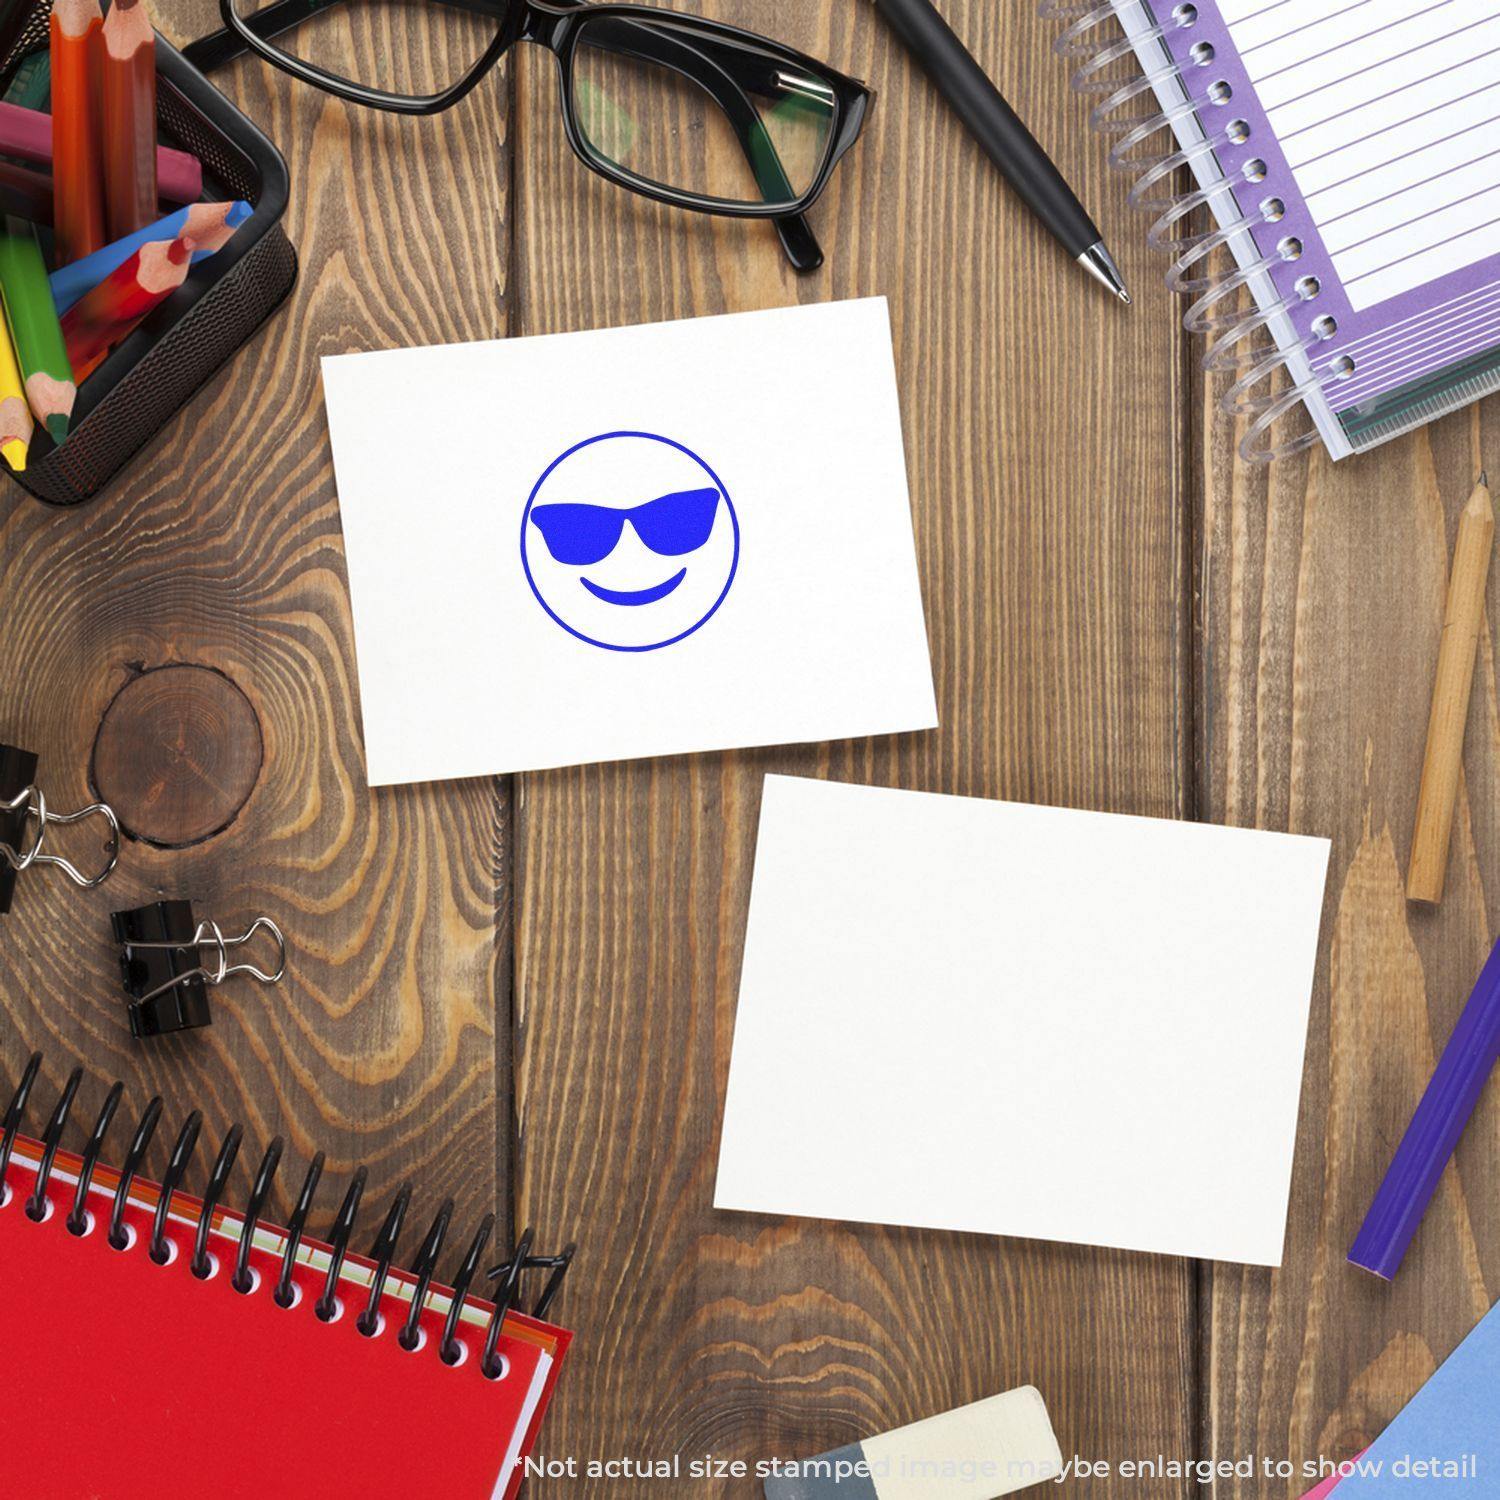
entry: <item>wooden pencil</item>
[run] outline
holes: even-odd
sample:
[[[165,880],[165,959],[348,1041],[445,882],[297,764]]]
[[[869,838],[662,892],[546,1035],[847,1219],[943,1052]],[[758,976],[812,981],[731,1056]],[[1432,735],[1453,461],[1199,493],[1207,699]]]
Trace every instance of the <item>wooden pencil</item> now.
[[[103,24],[97,0],[53,0],[50,27],[50,57],[53,127],[54,220],[57,261],[62,264],[91,253],[106,243],[103,180],[100,159],[100,117],[97,105],[98,55]]]
[[[76,388],[55,306],[43,254],[32,224],[9,216],[0,235],[0,297],[30,409],[57,445],[66,439],[76,396]]]
[[[146,243],[153,241],[169,241],[185,234],[194,241],[193,264],[219,251],[253,212],[250,204],[242,200],[233,202],[196,203],[179,210],[77,262],[59,268],[50,275],[51,292],[57,312],[60,316]]]
[[[50,164],[52,157],[52,119],[45,111],[0,100],[0,152],[23,162]],[[158,145],[155,149],[157,187],[162,201],[171,204],[192,204],[203,195],[202,163],[189,153]]]
[[[18,216],[40,225],[54,224],[54,195],[52,179],[32,169],[0,158],[0,211]]]
[[[1496,525],[1486,474],[1482,474],[1461,516],[1450,576],[1407,885],[1408,900],[1437,903],[1443,895],[1479,634],[1485,620],[1485,598]]]
[[[168,242],[151,242],[143,246],[63,315],[61,323],[68,356],[76,378],[80,383],[145,316],[183,282],[188,272],[194,243],[187,235]]]
[[[102,27],[102,112],[106,225],[109,240],[119,239],[149,225],[157,216],[156,70],[155,37],[146,0],[113,0]]]
[[[0,157],[0,211],[25,218],[38,225],[53,225],[55,221],[54,186],[52,178],[34,169]],[[79,257],[73,260],[57,262],[61,265],[70,265],[88,257]]]
[[[0,452],[14,472],[25,470],[34,423],[25,395],[18,364],[7,330],[0,325]]]

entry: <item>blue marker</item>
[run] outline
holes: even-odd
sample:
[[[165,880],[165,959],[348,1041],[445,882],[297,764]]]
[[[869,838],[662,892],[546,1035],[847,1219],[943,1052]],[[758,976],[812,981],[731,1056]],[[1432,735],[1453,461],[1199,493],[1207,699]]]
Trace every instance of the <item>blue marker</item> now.
[[[243,200],[228,205],[199,203],[187,206],[52,273],[49,279],[56,309],[60,316],[147,243],[173,240],[185,232],[192,233],[203,247],[194,251],[192,259],[195,264],[213,254],[227,241],[229,234],[252,215],[251,205]]]

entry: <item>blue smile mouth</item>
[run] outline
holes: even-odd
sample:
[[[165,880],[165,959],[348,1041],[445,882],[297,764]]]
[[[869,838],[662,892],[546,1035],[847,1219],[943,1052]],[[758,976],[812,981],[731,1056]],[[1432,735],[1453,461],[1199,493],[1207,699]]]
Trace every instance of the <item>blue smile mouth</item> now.
[[[685,566],[672,577],[657,586],[635,592],[624,592],[607,589],[594,583],[585,577],[581,578],[582,585],[598,599],[611,604],[625,606],[640,606],[655,602],[671,594],[683,582],[686,572]]]

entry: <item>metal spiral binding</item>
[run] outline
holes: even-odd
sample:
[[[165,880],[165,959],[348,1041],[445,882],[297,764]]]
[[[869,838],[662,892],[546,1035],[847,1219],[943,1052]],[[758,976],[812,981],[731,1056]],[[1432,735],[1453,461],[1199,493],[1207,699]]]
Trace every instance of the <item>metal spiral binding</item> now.
[[[526,1271],[550,1272],[529,1316],[544,1319],[560,1290],[577,1248],[571,1242],[557,1255],[533,1254],[534,1230],[526,1228],[508,1258],[485,1272],[484,1279],[500,1282],[485,1332],[479,1364],[486,1379],[502,1379],[507,1367],[498,1345],[506,1316],[517,1307],[520,1279]],[[375,1264],[366,1301],[354,1327],[365,1337],[379,1336],[385,1321],[380,1311],[413,1191],[408,1183],[401,1188],[381,1224],[369,1257]],[[415,1353],[426,1342],[419,1327],[454,1210],[453,1199],[443,1200],[407,1273],[415,1284],[398,1340],[404,1350]],[[175,1243],[165,1235],[170,1208],[195,1153],[204,1120],[197,1110],[190,1113],[176,1136],[154,1213],[147,1254],[162,1267],[175,1260]],[[328,1240],[328,1267],[314,1312],[324,1322],[336,1322],[343,1312],[337,1292],[368,1176],[362,1165],[354,1172]],[[208,1249],[209,1233],[241,1147],[242,1129],[237,1123],[228,1130],[214,1163],[194,1229],[189,1271],[201,1280],[215,1274],[215,1261]],[[250,1247],[285,1148],[280,1135],[270,1142],[256,1171],[243,1216],[230,1286],[241,1295],[253,1294],[261,1283],[249,1265]],[[44,1129],[34,1188],[22,1209],[30,1220],[41,1224],[53,1215],[47,1188],[83,1076],[83,1068],[71,1070]],[[136,1237],[123,1218],[130,1192],[160,1120],[163,1099],[155,1095],[142,1113],[112,1194],[108,1241],[117,1250],[131,1249]],[[455,1335],[496,1218],[486,1213],[473,1237],[451,1290],[437,1353],[446,1366],[462,1365],[469,1349]],[[118,1081],[111,1088],[86,1141],[65,1229],[79,1237],[94,1227],[86,1206],[89,1189],[124,1089]],[[320,1151],[309,1164],[286,1235],[279,1277],[271,1295],[280,1307],[291,1308],[298,1302],[292,1278],[313,1198],[323,1172],[324,1156]],[[42,1053],[30,1056],[0,1122],[0,1210],[13,1199],[7,1180],[15,1143],[41,1068]]]
[[[1175,59],[1149,70],[1142,66],[1137,48],[1166,37],[1169,29],[1158,21],[1134,36],[1105,37],[1098,29],[1118,22],[1117,0],[1040,0],[1041,17],[1064,24],[1052,47],[1062,57],[1077,60],[1072,85],[1080,94],[1097,99],[1089,114],[1092,129],[1113,140],[1107,160],[1114,170],[1135,174],[1128,201],[1154,216],[1146,237],[1150,245],[1173,256],[1167,285],[1193,298],[1183,318],[1187,329],[1209,336],[1201,366],[1209,373],[1245,370],[1223,393],[1220,405],[1232,416],[1251,419],[1238,448],[1246,462],[1263,463],[1304,450],[1319,439],[1316,426],[1272,446],[1271,428],[1326,383],[1317,376],[1274,390],[1276,376],[1338,330],[1332,316],[1314,320],[1311,333],[1286,348],[1258,335],[1295,309],[1315,299],[1321,290],[1317,276],[1303,276],[1294,293],[1246,313],[1237,294],[1302,249],[1295,241],[1226,272],[1208,269],[1216,253],[1282,217],[1285,204],[1270,191],[1250,213],[1240,209],[1235,191],[1264,182],[1267,164],[1252,155],[1234,167],[1227,162],[1233,152],[1251,148],[1251,127],[1233,115],[1222,128],[1187,146],[1180,146],[1172,129],[1190,117],[1205,118],[1204,103],[1227,104],[1232,97],[1222,79],[1223,97],[1199,97]],[[1175,190],[1178,174],[1210,157],[1224,157],[1224,179],[1184,192]],[[1196,212],[1228,201],[1235,216],[1205,231],[1187,227]],[[1179,81],[1188,99],[1168,108],[1161,107],[1156,87],[1173,80]],[[1190,4],[1178,6],[1180,26],[1194,25],[1196,9]],[[1114,67],[1124,59],[1132,63],[1128,73]]]

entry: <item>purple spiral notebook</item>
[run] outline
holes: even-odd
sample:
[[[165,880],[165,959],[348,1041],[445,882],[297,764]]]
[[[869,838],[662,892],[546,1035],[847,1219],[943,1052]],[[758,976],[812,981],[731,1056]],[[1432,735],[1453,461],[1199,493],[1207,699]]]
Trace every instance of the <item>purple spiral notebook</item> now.
[[[1267,459],[1323,441],[1334,458],[1362,451],[1500,388],[1500,0],[1044,0],[1044,12],[1071,21],[1056,47],[1083,60],[1074,84],[1094,101],[1094,125],[1115,138],[1111,162],[1140,174],[1132,199],[1152,212],[1151,242],[1177,255],[1168,281],[1194,298],[1185,321],[1212,339],[1204,366],[1242,371],[1225,404],[1249,422],[1241,447],[1247,459]],[[1191,170],[1196,190],[1181,193],[1183,167]],[[1117,20],[1124,36],[1103,33]]]

